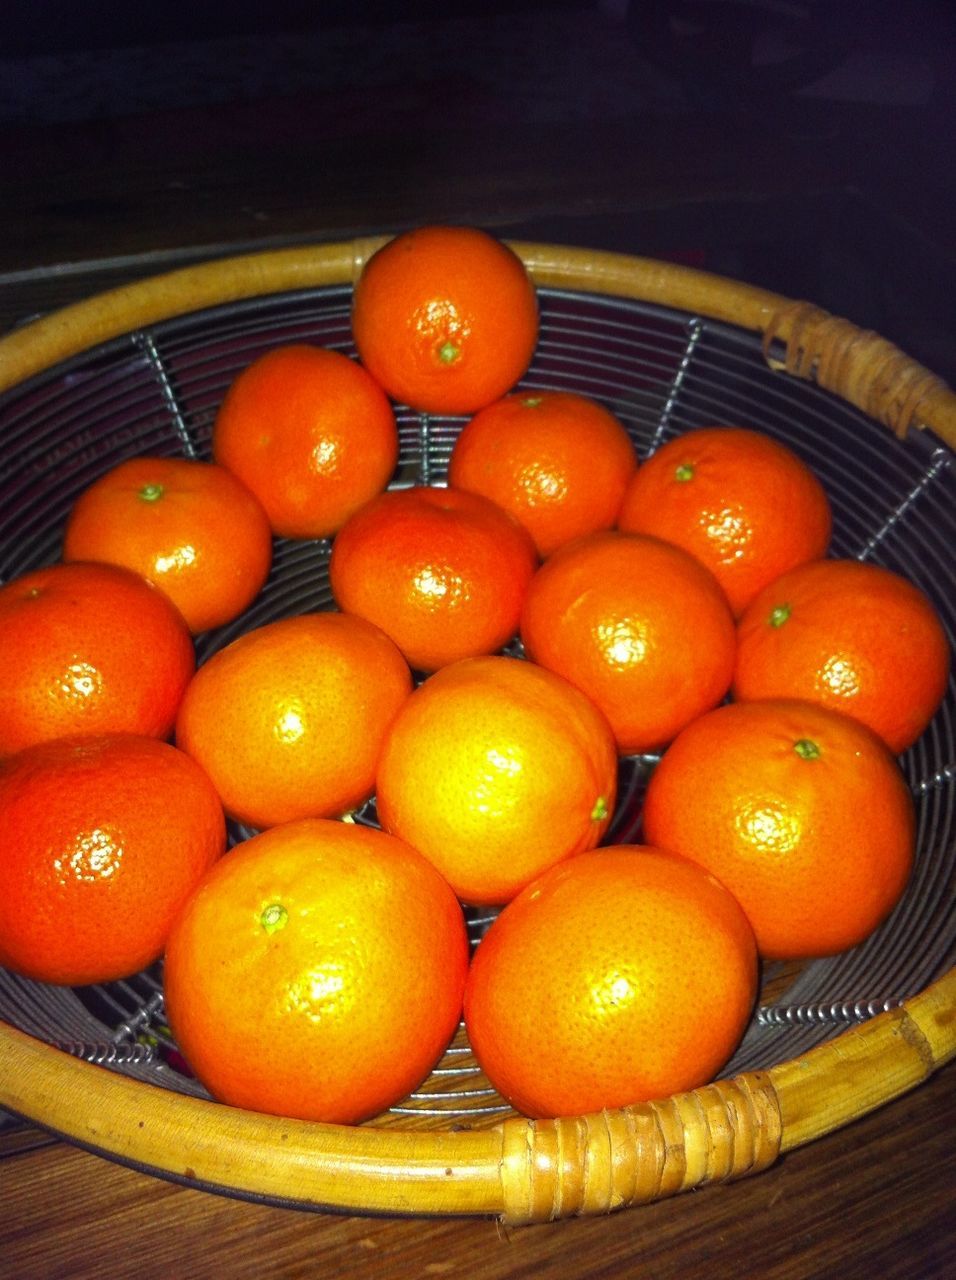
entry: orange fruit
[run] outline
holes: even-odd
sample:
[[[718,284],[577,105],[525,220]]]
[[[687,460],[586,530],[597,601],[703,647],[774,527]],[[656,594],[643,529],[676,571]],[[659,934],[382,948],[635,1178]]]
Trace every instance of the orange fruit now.
[[[385,492],[354,515],[335,538],[329,568],[330,586],[339,609],[374,622],[395,641],[413,668],[428,672],[464,657],[493,652],[515,636],[525,592],[538,562],[530,536],[512,517],[485,498],[461,491],[418,486]]]
[[[449,485],[484,495],[508,511],[528,529],[542,559],[566,542],[582,534],[614,526],[627,487],[638,465],[634,446],[623,424],[605,407],[593,399],[569,392],[536,391],[511,394],[479,411],[465,426],[453,446],[448,473]]]
[[[911,869],[914,844],[914,806],[900,770],[883,742],[853,718],[809,702],[770,700],[722,706],[691,723],[665,752],[648,784],[643,818],[646,840],[692,859],[711,872],[734,893],[750,919],[762,955],[776,959],[800,959],[834,954],[860,943],[885,919],[904,891]]]
[[[202,664],[187,688],[176,722],[176,743],[207,771],[229,816],[257,829],[301,818],[339,816],[363,803],[371,795],[378,756],[385,731],[412,688],[411,673],[396,646],[377,628],[361,619],[331,612],[306,614],[265,624],[237,638]]]
[[[762,587],[791,568],[824,555],[830,542],[832,519],[828,496],[812,471],[791,449],[759,431],[730,427],[710,427],[693,430],[664,444],[640,466],[625,495],[618,522],[620,529],[665,538],[693,554],[715,574],[737,616]]]
[[[164,739],[171,731],[181,697],[196,666],[192,638],[181,614],[162,592],[128,569],[101,563],[56,564],[29,572],[0,587],[0,646],[5,656],[5,677],[0,688],[0,758],[40,741],[77,733],[130,732]]]
[[[238,476],[262,503],[275,534],[296,540],[331,536],[353,512],[387,486],[398,457],[398,430],[390,403],[382,390],[362,367],[340,352],[303,343],[277,347],[255,360],[232,381],[212,427],[213,458]]]
[[[596,845],[609,825],[616,797],[616,754],[610,729],[597,709],[565,680],[520,659],[499,655],[462,660],[430,676],[403,705],[385,738],[377,773],[376,796],[378,818],[384,828],[410,843],[434,863],[462,900],[476,904],[500,904],[512,898],[526,883],[552,863]]]
[[[510,248],[482,230],[467,227],[427,226],[399,235],[377,250],[366,263],[353,292],[352,333],[362,363],[392,398],[415,409],[436,414],[469,414],[507,393],[528,369],[538,338],[538,307],[533,285],[521,260]]]
[[[129,976],[154,962],[162,952],[171,923],[194,886],[225,849],[226,832],[222,808],[209,781],[195,763],[168,743],[137,735],[107,734],[67,737],[26,748],[0,766],[0,965],[39,981],[70,985],[106,982]]]
[[[655,752],[668,742],[690,721],[719,702],[728,690],[733,670],[735,634],[728,603],[712,574],[684,550],[654,538],[608,531],[586,536],[556,551],[538,570],[528,590],[521,620],[521,635],[528,657],[574,683],[606,714],[622,754]]]
[[[757,955],[752,931],[738,903],[724,887],[691,862],[647,846],[618,845],[580,855],[547,870],[501,912],[477,947],[465,987],[464,1012],[470,1043],[487,1078],[516,1109],[534,1118],[580,1115],[663,1097],[708,1083],[732,1055],[750,1019],[757,992]]]
[[[758,594],[739,620],[737,659],[732,689],[735,699],[805,698],[854,716],[883,738],[894,753],[902,753],[923,733],[945,695],[950,665],[950,645],[933,604],[918,588],[899,575],[877,565],[851,560],[823,560],[801,566],[780,577]]]
[[[209,874],[179,916],[168,943],[164,972],[165,1007],[174,1037],[193,1071],[219,1101],[253,1110],[330,1123],[354,1123],[375,1115],[401,1100],[426,1077],[458,1026],[469,949],[462,911],[448,886],[423,857],[397,839],[373,829],[318,819],[279,826],[240,845]]]
[[[268,520],[258,500],[229,470],[212,463],[180,458],[142,457],[127,460],[108,471],[81,494],[70,512],[64,535],[63,560],[105,561],[130,568],[156,585],[174,602],[193,633],[222,625],[238,616],[256,597],[268,577],[272,556],[272,537]]]

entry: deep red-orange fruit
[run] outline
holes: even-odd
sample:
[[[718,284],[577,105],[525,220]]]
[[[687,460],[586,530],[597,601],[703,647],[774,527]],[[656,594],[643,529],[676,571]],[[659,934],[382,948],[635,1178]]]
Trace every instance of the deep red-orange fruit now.
[[[413,668],[429,672],[460,659],[498,650],[515,635],[525,594],[538,561],[530,535],[514,518],[483,496],[450,489],[418,486],[384,493],[356,513],[335,537],[329,569],[330,582],[337,605],[345,612],[365,618],[389,634]]]
[[[151,581],[173,601],[194,633],[233,621],[253,601],[266,581],[272,561],[272,535],[267,517],[257,498],[231,471],[213,463],[183,458],[139,457],[118,464],[86,489],[71,509],[64,535],[63,560],[93,560],[123,565]]]
[[[131,570],[111,564],[79,563],[53,565],[27,573],[0,588],[0,649],[4,653],[5,671],[0,691],[0,757],[35,743],[77,733],[128,732],[163,738],[170,734],[183,693],[195,669],[194,643],[182,615],[162,592]]]
[[[212,444],[214,459],[238,476],[262,503],[275,534],[296,540],[331,536],[353,512],[387,486],[398,457],[398,431],[391,405],[380,386],[358,363],[338,351],[299,343],[272,349],[244,369],[230,385],[213,425]]]
[[[538,570],[528,590],[521,618],[521,634],[528,656],[578,686],[603,712],[612,726],[621,754],[655,752],[672,739],[688,722],[719,702],[728,690],[733,669],[735,634],[728,603],[714,576],[687,552],[657,538],[607,531],[582,537],[556,551]]]
[[[202,770],[185,754],[166,743],[137,735],[111,734],[58,739],[25,749],[0,765],[0,964],[34,979],[58,984],[79,985],[117,980],[144,969],[160,956],[173,921],[191,891],[225,849],[225,820],[216,793]]]
[[[721,706],[691,723],[667,749],[650,779],[642,819],[647,840],[698,862],[726,885],[745,909],[763,956],[776,959],[802,959],[834,954],[860,943],[888,916],[905,889],[913,862],[915,829],[913,801],[897,763],[881,740],[856,719],[809,702],[767,700]]]
[[[623,424],[605,406],[590,398],[568,392],[539,390],[512,394],[484,408],[467,423],[454,444],[447,475],[451,486],[482,494],[507,510],[528,529],[542,559],[575,537],[614,526],[628,485],[638,465],[634,446]]]
[[[793,567],[825,555],[830,540],[832,517],[827,494],[813,471],[789,448],[763,432],[733,427],[704,427],[687,432],[665,444],[643,462],[631,482],[623,502],[618,523],[621,530],[661,537],[689,551],[714,573],[737,616],[763,586]]]
[[[393,399],[417,409],[436,414],[470,414],[510,391],[529,366],[538,338],[538,310],[535,290],[523,263],[511,249],[484,231],[471,227],[431,226],[411,230],[385,243],[366,263],[354,290],[352,332],[362,363]]]
[[[876,732],[896,754],[903,752],[923,733],[945,696],[951,661],[949,641],[937,611],[926,595],[906,579],[876,564],[830,558],[798,567],[766,586],[750,604],[739,622],[733,696],[740,701],[771,698],[805,698],[853,716]]]

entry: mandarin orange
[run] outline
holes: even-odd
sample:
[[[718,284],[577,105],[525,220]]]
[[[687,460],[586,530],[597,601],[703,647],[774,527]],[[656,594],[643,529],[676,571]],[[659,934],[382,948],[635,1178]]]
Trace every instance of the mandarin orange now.
[[[517,658],[490,656],[461,660],[428,677],[402,707],[386,735],[377,772],[376,795],[378,818],[385,829],[406,840],[432,861],[464,902],[497,905],[508,900],[547,865],[598,844],[609,824],[616,799],[616,755],[612,733],[600,712],[570,684],[554,674]]]
[[[614,526],[628,485],[638,465],[634,446],[623,424],[601,403],[579,394],[557,391],[516,392],[482,409],[465,426],[453,446],[448,475],[450,486],[482,494],[507,510],[528,529],[542,558],[579,535]]]
[[[253,601],[266,581],[272,561],[272,537],[268,519],[259,501],[234,474],[217,464],[184,458],[140,457],[122,462],[103,475],[81,494],[69,514],[64,536],[62,559],[103,561],[128,567],[156,585],[173,601],[194,633],[221,625],[234,619]]]
[[[0,588],[0,644],[5,656],[5,677],[0,690],[0,758],[38,742],[76,733],[128,732],[163,738],[170,734],[184,690],[196,667],[193,641],[182,615],[162,592],[129,569],[114,565],[81,562],[44,567],[27,573]]]
[[[176,743],[207,771],[229,816],[258,829],[304,817],[338,817],[365,802],[372,792],[377,761],[385,731],[412,688],[411,673],[400,652],[382,631],[361,619],[331,612],[306,614],[265,624],[240,636],[203,663],[188,686],[176,722]]]
[[[656,538],[606,531],[585,536],[559,549],[539,568],[527,592],[519,630],[527,653],[534,661],[566,678],[589,696],[606,715],[622,754],[655,752],[665,745],[692,719],[717,704],[727,692],[733,671],[735,637],[733,620],[725,597],[712,574],[686,551]]]
[[[471,227],[426,226],[401,234],[377,250],[366,263],[353,292],[352,331],[361,362],[392,398],[415,409],[436,414],[468,414],[509,392],[528,368],[537,342],[539,321],[536,293],[523,263],[511,249],[486,232]]]
[[[737,616],[762,587],[792,567],[823,556],[829,544],[833,516],[827,496],[815,473],[788,447],[760,431],[732,427],[708,427],[692,430],[666,443],[640,465],[625,495],[618,521],[620,529],[664,538],[692,553],[715,574]]]
[[[137,973],[160,957],[174,917],[200,878],[225,850],[226,833],[222,808],[208,778],[190,758],[167,743],[131,734],[88,735],[40,743],[5,760],[0,770],[0,964],[36,980],[72,986],[111,981]]]
[[[477,947],[466,984],[464,1010],[466,1027],[479,1064],[503,1097],[522,1113],[535,1118],[578,1115],[664,1097],[708,1083],[732,1055],[751,1017],[757,989],[757,955],[752,931],[736,899],[715,879],[687,860],[646,846],[618,845],[582,854],[548,869],[502,910]]]
[[[238,476],[260,501],[276,534],[297,540],[331,536],[353,512],[387,486],[398,457],[398,431],[391,405],[381,388],[358,363],[338,351],[300,343],[275,348],[254,361],[233,380],[212,426],[213,458]]]
[[[901,771],[884,743],[856,719],[809,702],[770,700],[721,706],[688,726],[668,748],[651,777],[646,794],[643,820],[646,839],[695,861],[721,880],[740,902],[752,924],[761,954],[772,959],[802,959],[838,953],[860,943],[889,915],[907,885],[914,854],[914,805]]]
[[[482,496],[456,490],[418,486],[407,489],[387,491],[361,509],[345,524],[334,541],[329,569],[330,582],[337,605],[345,612],[366,618],[391,636],[413,668],[428,672],[461,658],[496,651],[515,635],[526,590],[538,562],[530,535],[510,515]]]
[[[204,880],[176,921],[167,948],[164,971],[165,1004],[172,1031],[192,1070],[219,1101],[258,1111],[338,1124],[362,1121],[401,1101],[430,1071],[458,1026],[469,949],[462,911],[450,888],[426,860],[399,840],[374,829],[315,818],[276,827],[237,846]]]
[[[925,594],[903,577],[875,564],[849,560],[821,560],[796,568],[763,589],[740,618],[733,695],[739,701],[770,698],[805,698],[854,716],[875,731],[896,754],[903,752],[923,733],[944,697],[950,669],[950,645],[939,615]]]

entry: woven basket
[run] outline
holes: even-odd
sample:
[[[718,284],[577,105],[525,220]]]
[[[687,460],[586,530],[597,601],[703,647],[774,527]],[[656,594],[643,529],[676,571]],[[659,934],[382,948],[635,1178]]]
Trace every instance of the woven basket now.
[[[461,1030],[429,1081],[399,1107],[360,1128],[291,1121],[216,1105],[179,1065],[163,1019],[158,970],[102,989],[50,988],[0,971],[0,1105],[104,1156],[205,1189],[304,1208],[391,1214],[488,1214],[519,1224],[616,1209],[759,1171],[783,1153],[842,1126],[916,1086],[956,1053],[956,970],[953,966],[953,886],[956,861],[956,692],[951,681],[945,703],[927,733],[901,761],[919,813],[917,867],[905,900],[878,934],[850,954],[800,967],[769,966],[753,1024],[723,1080],[683,1095],[597,1114],[534,1123],[512,1113],[482,1078]],[[642,455],[687,427],[723,422],[766,429],[802,454],[822,477],[835,508],[834,554],[873,559],[908,576],[933,598],[951,634],[955,631],[952,549],[956,542],[956,395],[887,342],[805,304],[692,270],[626,256],[515,243],[538,285],[542,308],[541,347],[522,385],[576,390],[600,398],[627,424]],[[229,379],[261,349],[301,339],[353,353],[348,320],[351,285],[378,239],[217,260],[112,291],[25,326],[0,341],[0,425],[5,451],[0,478],[0,574],[6,579],[58,558],[64,517],[81,488],[121,458],[147,452],[207,456],[212,417]],[[277,543],[275,570],[262,597],[239,623],[197,639],[200,659],[249,627],[289,613],[332,606],[325,571],[328,543]],[[461,419],[425,418],[398,407],[401,453],[395,484],[440,483]],[[641,793],[653,758],[622,761],[621,801],[609,839],[637,839]],[[488,919],[472,916],[475,943]],[[374,822],[373,805],[358,820]]]

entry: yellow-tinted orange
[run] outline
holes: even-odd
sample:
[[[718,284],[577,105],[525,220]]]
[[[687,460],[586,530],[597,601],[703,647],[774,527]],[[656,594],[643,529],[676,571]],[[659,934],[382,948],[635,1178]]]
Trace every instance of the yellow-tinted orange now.
[[[469,947],[461,909],[448,886],[426,860],[402,842],[374,829],[318,819],[278,826],[235,848],[203,882],[178,918],[167,948],[164,976],[166,1010],[174,1035],[192,1070],[219,1101],[263,1112],[332,1123],[358,1123],[401,1101],[429,1072],[458,1026]]]
[[[480,1065],[496,1088],[518,1110],[534,1118],[578,1115],[664,1097],[708,1083],[732,1055],[750,1019],[757,988],[757,955],[752,931],[736,900],[713,878],[685,859],[649,847],[619,845],[582,854],[547,870],[502,911],[477,947],[466,985],[464,1011],[469,1038]]]
[[[237,638],[200,667],[185,693],[176,724],[176,743],[199,762],[211,778],[229,815],[258,829],[304,817],[338,817],[364,802],[371,795],[380,748],[386,730],[412,688],[411,674],[400,652],[384,633],[364,620],[330,612],[306,614],[266,624]]]
[[[409,842],[433,862],[463,900],[479,904],[499,904],[508,900],[546,866],[597,844],[610,823],[616,796],[616,755],[612,732],[600,712],[576,689],[557,675],[517,658],[490,656],[459,661],[430,676],[401,708],[386,737],[378,769],[376,792],[378,817],[385,828]]]

